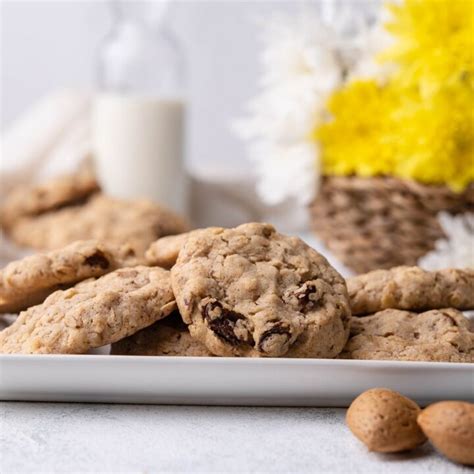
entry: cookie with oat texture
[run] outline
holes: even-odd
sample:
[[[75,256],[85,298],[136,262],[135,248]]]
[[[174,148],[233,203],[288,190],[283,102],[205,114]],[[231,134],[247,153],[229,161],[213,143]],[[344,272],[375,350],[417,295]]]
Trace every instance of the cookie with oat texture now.
[[[175,264],[178,257],[179,252],[193,231],[191,232],[163,237],[153,242],[145,253],[145,257],[148,264],[158,266],[169,269]]]
[[[85,353],[90,349],[113,343],[133,334],[170,314],[176,307],[171,285],[169,272],[160,268],[139,266],[120,269],[98,278],[84,281],[66,290],[59,290],[50,295],[43,303],[23,311],[12,325],[0,332],[0,353],[47,354],[76,354]]]
[[[416,311],[444,308],[455,308],[461,310],[474,309],[474,269],[447,269],[429,272],[418,267],[399,266],[388,270],[377,270],[347,279],[347,283],[353,315],[371,314],[388,308]]]
[[[111,355],[129,355],[152,356],[191,356],[195,357],[208,356],[213,356],[203,344],[192,338],[187,327],[183,322],[179,313],[175,312],[175,314],[157,322],[133,335],[112,344],[111,351]]]
[[[152,243],[145,254],[146,260],[149,265],[158,266],[169,269],[176,263],[180,251],[189,237],[204,229],[197,229],[185,233],[163,237]],[[210,227],[206,230],[213,229],[213,227]]]
[[[433,310],[421,313],[415,313],[401,310],[387,309],[370,316],[352,319],[351,328],[351,336],[340,357],[354,359],[398,360],[421,361],[474,362],[474,333],[470,331],[469,320],[460,312],[454,309]]]
[[[143,256],[146,250],[153,241],[162,236],[185,232],[188,230],[188,223],[178,215],[148,200],[124,200],[112,198],[104,195],[98,195],[93,197],[83,206],[69,207],[53,212],[49,212],[36,217],[26,217],[20,220],[10,229],[9,234],[13,241],[17,244],[41,250],[49,250],[59,248],[77,240],[95,239],[118,245],[129,244],[139,256]]]
[[[204,344],[211,353],[221,356],[280,357],[335,357],[343,349],[349,333],[350,311],[345,281],[330,265],[325,258],[298,238],[281,235],[270,224],[250,223],[232,229],[214,228],[197,231],[189,236],[179,254],[178,260],[171,270],[173,288],[180,312],[193,338]]]
[[[0,270],[0,312],[7,313],[15,313],[41,302],[50,294],[60,288],[70,286],[84,279],[100,276],[117,268],[118,262],[111,249],[97,241],[92,240],[88,241],[79,241],[54,251],[32,255],[10,263],[4,268]]]
[[[99,185],[94,174],[89,167],[85,167],[74,174],[60,176],[52,179],[44,183],[31,185],[20,186],[8,195],[1,209],[1,221],[3,226],[8,229],[16,223],[21,218],[30,216],[36,216],[50,211],[57,210],[63,207],[75,205],[82,203],[92,195],[100,190]]]

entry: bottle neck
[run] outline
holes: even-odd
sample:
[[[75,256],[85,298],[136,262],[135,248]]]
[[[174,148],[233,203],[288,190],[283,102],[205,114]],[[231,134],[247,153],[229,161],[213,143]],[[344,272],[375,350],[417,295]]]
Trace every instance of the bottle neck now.
[[[111,3],[114,16],[114,23],[112,29],[101,44],[98,55],[98,82],[102,91],[113,91],[130,93],[163,95],[177,97],[183,94],[185,83],[185,66],[179,43],[167,30],[166,25],[163,21],[164,7],[168,2],[137,2],[118,0]],[[161,8],[159,12],[152,9],[157,5]]]
[[[125,23],[135,24],[154,29],[161,26],[170,2],[169,0],[162,0],[154,2],[135,1],[125,0],[112,0],[110,3],[110,7],[115,25]]]

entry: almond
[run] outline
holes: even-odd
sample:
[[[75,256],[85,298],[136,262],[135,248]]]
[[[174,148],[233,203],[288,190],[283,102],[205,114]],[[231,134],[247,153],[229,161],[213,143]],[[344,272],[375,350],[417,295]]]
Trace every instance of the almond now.
[[[444,455],[451,460],[458,463],[470,465],[474,465],[474,404],[460,401],[444,401],[430,405],[418,415],[418,423],[433,445]]]
[[[352,433],[372,451],[390,453],[412,449],[425,442],[426,438],[417,423],[417,417],[421,410],[415,402],[394,391],[383,388],[374,388],[359,395],[352,403],[347,412],[346,422]]]

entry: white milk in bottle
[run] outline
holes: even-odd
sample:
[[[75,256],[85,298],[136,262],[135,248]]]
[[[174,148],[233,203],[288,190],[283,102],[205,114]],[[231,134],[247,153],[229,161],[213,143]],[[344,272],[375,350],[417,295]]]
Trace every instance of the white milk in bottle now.
[[[96,100],[93,120],[94,140],[94,151],[99,179],[107,193],[122,198],[146,197],[180,212],[186,212],[187,188],[184,160],[184,135],[185,105],[182,100],[120,94],[99,94]]]
[[[164,3],[124,2],[113,3],[116,20],[113,28],[101,47],[99,60],[101,89],[95,100],[92,123],[94,155],[99,179],[106,193],[121,198],[148,198],[184,214],[187,210],[188,190],[184,156],[186,105],[183,92],[184,74],[183,60],[174,37],[164,29],[162,22]]]

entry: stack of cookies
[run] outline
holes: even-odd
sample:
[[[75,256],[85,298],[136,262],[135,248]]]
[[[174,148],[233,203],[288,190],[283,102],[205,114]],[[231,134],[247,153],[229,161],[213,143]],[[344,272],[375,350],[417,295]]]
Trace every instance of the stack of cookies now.
[[[185,232],[189,227],[186,221],[176,214],[148,200],[124,200],[111,198],[103,194],[92,170],[87,166],[74,174],[62,176],[42,184],[17,188],[7,197],[0,210],[0,223],[4,232],[16,245],[42,251],[57,249],[76,241],[92,239],[101,240],[119,245],[126,244],[140,259],[151,243],[160,237]]]
[[[269,224],[249,223],[232,229],[208,228],[158,239],[147,249],[144,262],[137,262],[126,245],[94,240],[76,242],[63,248],[32,256],[10,264],[0,272],[0,311],[21,311],[16,320],[0,333],[0,353],[85,353],[94,348],[112,344],[111,354],[132,355],[283,357],[425,360],[474,362],[474,334],[470,331],[468,319],[458,310],[474,309],[474,272],[457,270],[429,273],[416,268],[401,268],[364,275],[348,281],[349,294],[345,281],[329,264],[326,259],[299,239],[282,235]]]
[[[0,298],[4,310],[23,310],[12,325],[0,332],[0,353],[84,353],[93,348],[113,343],[112,353],[201,355],[266,357],[337,357],[347,341],[351,314],[345,281],[322,256],[298,239],[281,235],[269,224],[243,224],[235,229],[212,228],[196,231],[177,237],[175,242],[165,241],[161,251],[172,271],[156,266],[158,242],[146,253],[151,266],[138,265],[124,255],[122,248],[94,241],[80,241],[63,248],[10,263],[0,274]]]
[[[250,223],[233,229],[211,228],[188,231],[188,224],[178,215],[146,200],[127,201],[110,198],[102,193],[91,168],[86,166],[73,175],[60,177],[46,183],[16,190],[3,203],[0,222],[4,231],[14,243],[43,252],[11,263],[0,272],[0,313],[20,313],[14,322],[0,333],[0,353],[86,353],[91,349],[112,344],[111,354],[139,355],[286,357],[421,360],[472,362],[474,357],[474,334],[470,331],[468,319],[458,310],[474,309],[474,271],[452,270],[429,273],[416,268],[403,267],[369,273],[346,281],[329,265],[326,259],[299,239],[280,234],[269,224]]]
[[[353,316],[351,324],[351,336],[341,356],[345,358],[360,359],[408,360],[459,362],[474,362],[474,333],[469,320],[460,311],[474,309],[474,269],[450,269],[428,272],[416,267],[401,266],[386,270],[377,270],[352,278],[347,281]]]

